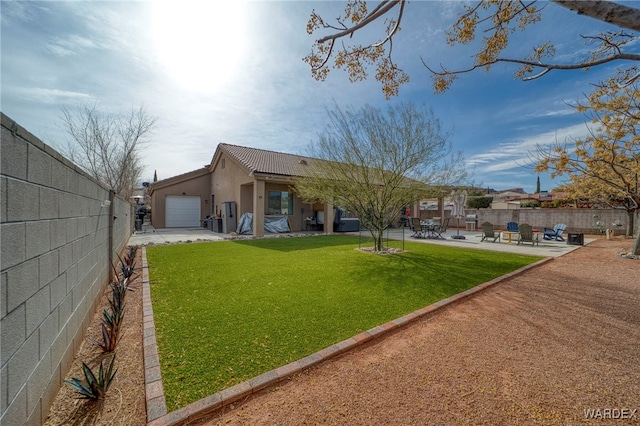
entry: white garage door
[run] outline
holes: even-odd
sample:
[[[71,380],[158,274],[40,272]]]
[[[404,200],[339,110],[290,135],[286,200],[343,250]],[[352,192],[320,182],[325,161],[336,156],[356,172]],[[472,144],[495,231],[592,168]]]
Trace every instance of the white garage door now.
[[[166,227],[200,227],[200,217],[201,201],[199,196],[167,196],[165,204],[165,221]]]

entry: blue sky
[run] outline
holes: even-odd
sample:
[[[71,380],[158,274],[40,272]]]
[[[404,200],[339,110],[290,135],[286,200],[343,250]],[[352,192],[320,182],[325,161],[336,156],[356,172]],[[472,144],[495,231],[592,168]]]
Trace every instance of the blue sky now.
[[[481,70],[463,76],[443,95],[434,95],[428,72],[422,67],[421,58],[431,65],[443,64],[450,68],[469,66],[471,50],[447,47],[444,34],[461,9],[461,3],[450,1],[414,1],[408,4],[402,26],[394,45],[395,61],[411,76],[411,82],[401,87],[399,97],[386,101],[375,79],[351,84],[344,72],[333,70],[326,82],[315,82],[302,58],[309,53],[314,37],[306,34],[306,24],[313,8],[325,18],[341,15],[343,2],[266,1],[236,2],[156,1],[49,1],[1,2],[1,111],[57,150],[66,144],[67,137],[60,127],[60,107],[72,108],[79,102],[96,103],[107,112],[127,111],[142,104],[158,123],[144,152],[145,180],[150,180],[156,170],[160,180],[207,165],[220,142],[304,155],[328,122],[326,110],[334,105],[358,107],[368,104],[384,108],[396,102],[409,101],[432,108],[450,134],[455,150],[462,150],[476,185],[498,189],[521,187],[530,192],[535,191],[536,175],[527,164],[529,152],[537,146],[586,135],[585,117],[567,105],[591,90],[590,84],[610,75],[616,65],[584,71],[553,72],[538,80],[524,82],[513,80],[514,66],[497,65],[488,74]],[[586,47],[578,36],[615,28],[548,3],[543,21],[514,39],[507,52],[519,58],[527,54],[535,43],[551,40],[557,44],[558,58],[571,63]],[[541,175],[542,189],[551,189],[562,180],[551,181],[547,175]]]

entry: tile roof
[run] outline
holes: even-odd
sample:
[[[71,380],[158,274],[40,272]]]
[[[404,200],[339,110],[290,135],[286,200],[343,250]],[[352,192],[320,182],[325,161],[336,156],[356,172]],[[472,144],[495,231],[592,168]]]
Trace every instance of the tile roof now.
[[[178,175],[151,183],[149,187],[149,191],[167,186],[173,185],[173,184],[191,179],[208,174],[209,172],[208,166],[191,171]]]
[[[287,176],[304,176],[308,174],[314,162],[319,160],[299,155],[289,154],[266,150],[234,145],[221,143],[218,148],[236,160],[250,171],[248,172],[271,174]]]

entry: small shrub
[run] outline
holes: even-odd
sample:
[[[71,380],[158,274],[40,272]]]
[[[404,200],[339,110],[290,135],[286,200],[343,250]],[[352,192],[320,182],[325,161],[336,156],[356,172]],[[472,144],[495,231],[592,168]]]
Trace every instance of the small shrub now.
[[[526,201],[521,203],[521,208],[539,208],[541,207],[541,203],[539,201],[535,200],[530,200],[532,201]]]
[[[98,376],[96,376],[86,363],[82,362],[82,368],[84,376],[84,381],[75,377],[70,380],[63,380],[71,387],[80,394],[82,399],[89,399],[96,400],[104,397],[116,374],[117,370],[114,371],[115,355],[114,355],[105,372],[102,361],[99,367]]]

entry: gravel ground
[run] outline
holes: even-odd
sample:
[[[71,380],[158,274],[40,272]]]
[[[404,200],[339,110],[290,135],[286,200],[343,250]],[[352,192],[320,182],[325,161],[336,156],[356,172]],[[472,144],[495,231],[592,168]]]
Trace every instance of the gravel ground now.
[[[609,417],[622,417],[624,424],[640,424],[640,261],[620,258],[615,255],[629,249],[632,240],[601,240],[545,264],[385,337],[312,369],[212,416],[199,424],[216,425],[258,424],[283,425],[348,424],[352,425],[399,424],[564,424],[601,423]],[[588,420],[589,409],[596,418]]]

